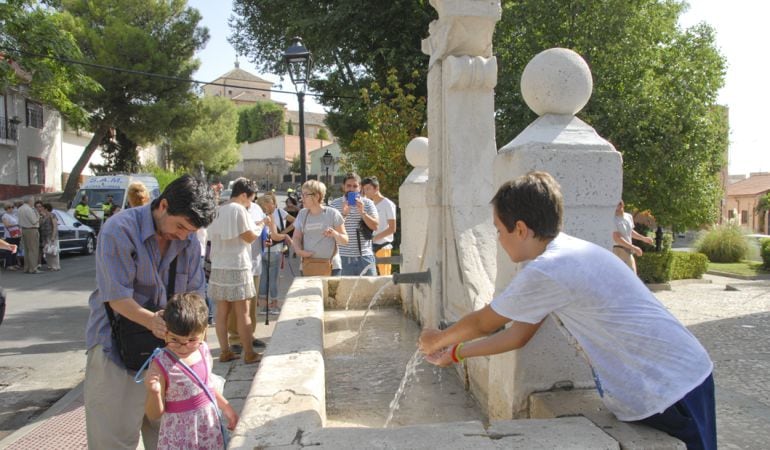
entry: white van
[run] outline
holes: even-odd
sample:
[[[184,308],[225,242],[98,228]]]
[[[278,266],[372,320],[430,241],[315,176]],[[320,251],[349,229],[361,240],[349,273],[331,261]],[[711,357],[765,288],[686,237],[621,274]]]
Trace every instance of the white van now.
[[[72,203],[68,213],[74,217],[74,208],[80,201],[83,196],[87,195],[89,209],[98,217],[103,220],[103,211],[102,206],[108,194],[113,196],[113,203],[123,209],[128,207],[127,195],[128,187],[131,183],[139,181],[145,185],[150,194],[150,200],[157,198],[160,194],[160,189],[158,181],[153,175],[147,174],[134,174],[130,175],[122,174],[94,176],[87,179],[85,183],[78,191]]]

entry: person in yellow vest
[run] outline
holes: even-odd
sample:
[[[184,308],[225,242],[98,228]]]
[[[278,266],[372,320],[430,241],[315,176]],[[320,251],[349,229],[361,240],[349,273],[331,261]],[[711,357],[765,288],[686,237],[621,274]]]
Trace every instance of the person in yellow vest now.
[[[115,207],[116,207],[113,200],[113,196],[108,194],[105,201],[102,206],[103,214],[104,218],[106,219],[113,215],[115,211]]]
[[[81,222],[90,220],[89,219],[91,215],[94,218],[98,219],[92,211],[91,213],[88,203],[88,199],[85,195],[81,197],[79,204],[75,208],[75,218]]]

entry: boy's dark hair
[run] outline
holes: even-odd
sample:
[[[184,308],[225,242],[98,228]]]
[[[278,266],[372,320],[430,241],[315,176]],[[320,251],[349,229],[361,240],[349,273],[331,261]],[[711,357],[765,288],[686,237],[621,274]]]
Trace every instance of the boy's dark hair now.
[[[364,178],[361,182],[362,186],[369,185],[370,185],[378,189],[379,189],[380,185],[380,184],[377,177],[375,176],[371,176],[373,177],[368,177]]]
[[[49,212],[52,212],[53,210],[52,204],[50,203],[43,203],[43,207]]]
[[[213,193],[205,181],[198,180],[187,173],[173,181],[166,187],[161,195],[153,201],[151,206],[152,210],[157,209],[161,200],[165,199],[168,204],[168,214],[176,216],[183,216],[189,220],[190,224],[197,228],[207,227],[212,222],[215,215],[216,207],[214,200]]]
[[[354,179],[360,183],[361,182],[361,178],[360,177],[357,173],[353,172],[348,172],[345,176],[343,180],[343,185],[350,179]]]
[[[496,215],[509,232],[513,230],[517,221],[522,220],[534,233],[535,237],[544,238],[553,238],[561,231],[563,212],[563,199],[558,182],[547,172],[533,171],[503,184],[499,189],[491,201]]]
[[[237,197],[245,192],[248,198],[256,193],[256,187],[251,181],[246,178],[241,177],[235,180],[233,184],[230,198]]]
[[[181,294],[176,294],[168,301],[163,315],[168,331],[180,336],[187,336],[202,333],[208,328],[208,309],[204,300],[198,293],[183,293]]]

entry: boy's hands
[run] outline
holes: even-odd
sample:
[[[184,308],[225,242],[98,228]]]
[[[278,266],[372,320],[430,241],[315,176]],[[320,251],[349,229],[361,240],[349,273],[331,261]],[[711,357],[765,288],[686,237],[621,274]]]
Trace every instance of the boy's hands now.
[[[426,328],[421,334],[419,340],[418,346],[421,352],[426,355],[432,355],[443,349],[439,345],[439,340],[441,336],[442,331],[436,329]]]
[[[452,347],[448,347],[432,354],[426,355],[425,359],[430,363],[437,366],[442,367],[446,367],[452,365],[453,361],[451,355]]]

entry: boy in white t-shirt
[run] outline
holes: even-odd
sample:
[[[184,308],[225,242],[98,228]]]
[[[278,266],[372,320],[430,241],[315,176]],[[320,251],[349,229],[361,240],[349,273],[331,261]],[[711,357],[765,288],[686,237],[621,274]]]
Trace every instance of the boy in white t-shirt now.
[[[501,246],[512,261],[525,263],[505,290],[482,309],[469,314],[444,331],[425,329],[420,338],[420,347],[430,363],[443,366],[471,357],[498,354],[525,346],[549,314],[554,314],[579,344],[591,365],[597,389],[605,404],[620,420],[642,422],[684,441],[690,449],[716,449],[716,437],[714,389],[712,374],[713,365],[706,351],[692,334],[668,312],[643,283],[611,252],[592,243],[561,233],[563,203],[559,185],[548,173],[532,172],[502,185],[491,202],[494,208],[493,218]],[[485,339],[467,343],[462,342],[489,335],[509,322],[510,327]]]

